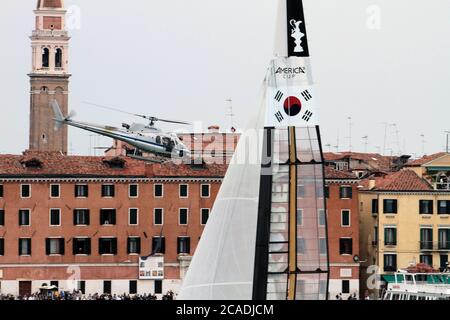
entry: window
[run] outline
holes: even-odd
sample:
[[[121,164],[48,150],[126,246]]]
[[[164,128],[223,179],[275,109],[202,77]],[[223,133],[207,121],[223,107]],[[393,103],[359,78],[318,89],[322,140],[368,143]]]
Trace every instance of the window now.
[[[5,224],[5,211],[4,209],[0,209],[0,226],[4,226]]]
[[[419,203],[419,213],[422,214],[433,214],[433,200],[420,200]]]
[[[188,237],[178,237],[178,239],[177,250],[178,254],[190,254],[190,238]]]
[[[116,255],[117,253],[117,239],[115,238],[100,238],[99,241],[99,254],[102,255],[108,254],[109,255]]]
[[[5,255],[4,246],[4,239],[2,238],[0,238],[0,256],[4,256]]]
[[[201,225],[206,225],[209,218],[210,210],[211,209],[204,208],[202,209],[201,210]]]
[[[433,228],[423,227],[420,230],[420,246],[421,250],[431,250],[433,247]]]
[[[379,203],[378,199],[372,199],[372,214],[378,214],[379,212]]]
[[[429,254],[431,255],[426,254],[428,255],[420,255],[420,263],[426,264],[427,265],[431,267],[433,266],[433,255]]]
[[[21,185],[21,198],[30,198],[31,196],[31,185]]]
[[[397,271],[397,255],[395,254],[384,254],[384,271],[391,272],[393,272]]]
[[[138,196],[138,190],[139,188],[137,184],[130,184],[129,187],[129,197],[132,198],[137,198]]]
[[[106,294],[111,294],[112,282],[108,280],[103,282],[103,293]]]
[[[179,197],[182,198],[188,198],[188,185],[184,184],[180,184],[179,187]]]
[[[352,238],[341,238],[340,241],[340,255],[352,255],[353,253],[353,243]]]
[[[50,212],[50,226],[60,226],[61,224],[61,210],[59,209],[51,209]]]
[[[383,212],[386,214],[397,214],[397,200],[395,199],[384,199],[383,202]]]
[[[319,241],[319,250],[321,255],[323,255],[327,254],[327,240],[324,238],[320,238]]]
[[[42,67],[45,68],[49,68],[49,64],[50,58],[49,60],[50,54],[49,49],[47,48],[43,48],[42,53]]]
[[[154,283],[154,294],[162,294],[162,280],[155,280]]]
[[[387,246],[396,246],[397,244],[397,228],[395,227],[385,227],[384,230],[384,244]]]
[[[350,292],[350,281],[348,280],[342,280],[342,293],[345,294],[349,294]]]
[[[297,197],[300,198],[305,198],[306,194],[306,190],[304,185],[297,185]]]
[[[204,198],[209,198],[210,196],[210,185],[208,184],[202,184],[201,187],[201,197]]]
[[[303,224],[303,210],[301,209],[297,209],[297,224],[298,226],[302,226]]]
[[[161,184],[155,184],[154,187],[154,196],[155,198],[159,198],[163,197],[163,185]]]
[[[113,185],[102,185],[102,197],[110,197],[110,198],[115,196],[115,186]]]
[[[297,252],[300,254],[304,254],[306,249],[306,242],[304,238],[299,237],[298,239],[297,237]]]
[[[340,189],[340,198],[343,199],[352,199],[352,187],[350,186],[341,186]]]
[[[50,281],[50,285],[53,286],[57,287],[58,289],[59,287],[59,281]]]
[[[326,217],[325,210],[321,209],[319,209],[318,212],[318,222],[319,226],[325,226],[326,224]],[[297,223],[298,225],[298,222]]]
[[[153,237],[152,240],[152,253],[156,253],[165,254],[165,237]]]
[[[154,211],[154,225],[163,225],[163,209],[161,208],[155,208]]]
[[[60,185],[51,185],[50,188],[50,197],[53,198],[59,198],[60,196]]]
[[[74,225],[77,226],[86,226],[90,225],[90,210],[88,209],[75,209],[74,212]]]
[[[19,255],[22,256],[30,256],[31,254],[31,239],[29,238],[23,238],[19,239]]]
[[[140,254],[141,252],[141,239],[138,237],[130,237],[128,238],[127,247],[127,253],[130,254]]]
[[[336,170],[341,171],[345,171],[349,169],[349,165],[348,162],[336,162],[335,164]]]
[[[439,229],[438,231],[439,249],[440,250],[450,250],[450,228],[446,228],[444,229]]]
[[[135,280],[130,280],[129,283],[129,294],[137,294],[137,281]]]
[[[179,225],[188,225],[188,209],[184,208],[180,208],[179,211]]]
[[[85,294],[86,290],[85,291],[86,285],[86,281],[78,281],[77,285],[77,289],[80,291],[81,291],[82,294]]]
[[[344,227],[350,227],[351,225],[351,217],[350,210],[342,210],[341,215],[341,226]]]
[[[28,209],[23,209],[19,210],[19,226],[30,226],[31,224],[30,214],[30,210]]]
[[[87,198],[88,196],[88,189],[89,191],[88,185],[76,185],[75,188],[75,197],[80,198]]]
[[[115,225],[116,223],[116,210],[114,209],[101,209],[100,212],[100,225]]]
[[[91,239],[89,238],[75,238],[71,241],[73,241],[73,255],[90,255],[91,253]]]
[[[129,225],[138,225],[138,209],[136,208],[130,208],[129,211]]]
[[[442,200],[438,201],[438,214],[450,214],[450,201],[446,200]]]
[[[3,198],[4,196],[4,186],[2,185],[0,185],[0,198]]]
[[[62,49],[58,48],[57,47],[55,54],[55,67],[57,68],[61,68],[62,66]]]
[[[65,240],[62,238],[47,238],[46,241],[46,255],[64,255],[65,244]]]
[[[375,243],[373,244],[378,244],[379,237],[378,232],[378,226],[374,226],[374,241]]]
[[[325,195],[325,196],[327,199],[330,198],[330,188],[329,186],[325,186],[325,191],[324,189]]]

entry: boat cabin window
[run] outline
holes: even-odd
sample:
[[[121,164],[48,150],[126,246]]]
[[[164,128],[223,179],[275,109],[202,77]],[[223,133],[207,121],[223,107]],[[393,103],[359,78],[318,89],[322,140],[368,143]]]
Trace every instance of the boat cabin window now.
[[[162,137],[158,136],[156,138],[156,143],[161,144],[161,138]]]

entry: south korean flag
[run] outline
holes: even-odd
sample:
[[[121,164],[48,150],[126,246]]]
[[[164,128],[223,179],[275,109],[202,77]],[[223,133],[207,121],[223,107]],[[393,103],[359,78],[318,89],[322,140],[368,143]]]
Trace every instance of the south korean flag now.
[[[318,124],[317,119],[317,112],[315,106],[315,94],[314,94],[312,85],[294,85],[296,86],[282,87],[268,87],[266,122],[265,127],[286,127],[290,126],[301,127],[314,126]]]

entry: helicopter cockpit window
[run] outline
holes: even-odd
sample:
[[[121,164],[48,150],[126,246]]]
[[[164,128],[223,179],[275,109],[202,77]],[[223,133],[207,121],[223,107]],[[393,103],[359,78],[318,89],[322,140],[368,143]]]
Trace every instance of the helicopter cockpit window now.
[[[158,136],[156,138],[156,143],[161,144],[161,138],[162,137]]]

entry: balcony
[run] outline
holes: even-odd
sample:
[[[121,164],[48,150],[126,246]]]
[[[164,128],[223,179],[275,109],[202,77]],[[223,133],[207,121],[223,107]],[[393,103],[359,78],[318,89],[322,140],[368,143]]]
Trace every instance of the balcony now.
[[[66,37],[68,36],[68,32],[64,30],[34,30],[32,33],[32,37]]]
[[[450,251],[450,241],[441,242],[425,241],[420,241],[420,250],[423,251]]]
[[[441,182],[437,182],[435,183],[434,184],[434,189],[436,190],[440,190],[449,191],[450,189],[450,183],[446,182],[447,183]]]

